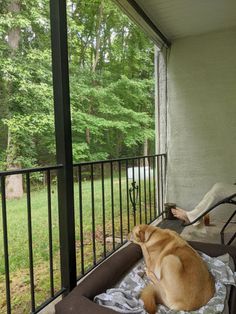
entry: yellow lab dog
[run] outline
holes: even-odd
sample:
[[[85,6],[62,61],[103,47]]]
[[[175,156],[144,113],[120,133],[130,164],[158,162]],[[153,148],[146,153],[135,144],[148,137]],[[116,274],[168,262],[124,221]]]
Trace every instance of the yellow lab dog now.
[[[209,301],[213,297],[215,290],[214,279],[208,270],[207,266],[196,251],[184,240],[175,232],[167,229],[163,229],[148,225],[137,225],[128,236],[129,240],[141,246],[146,266],[146,271],[147,275],[153,283],[144,288],[141,294],[141,299],[143,300],[146,311],[151,314],[156,313],[157,304],[161,304],[165,305],[169,308],[177,311],[182,310],[189,311],[198,309]]]

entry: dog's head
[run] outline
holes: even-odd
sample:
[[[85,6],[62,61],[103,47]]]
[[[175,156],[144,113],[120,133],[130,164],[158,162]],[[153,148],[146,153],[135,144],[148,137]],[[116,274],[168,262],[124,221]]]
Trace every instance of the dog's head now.
[[[155,232],[157,228],[153,226],[142,224],[140,225],[138,225],[133,228],[132,232],[130,232],[128,236],[128,240],[137,244],[141,244],[148,241],[150,238],[153,232]]]

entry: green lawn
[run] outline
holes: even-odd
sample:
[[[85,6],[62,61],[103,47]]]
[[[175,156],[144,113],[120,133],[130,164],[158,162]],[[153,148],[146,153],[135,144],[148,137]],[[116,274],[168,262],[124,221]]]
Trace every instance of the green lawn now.
[[[26,195],[19,200],[11,200],[7,201],[7,212],[9,255],[12,303],[13,313],[28,313],[30,304],[30,292],[28,242],[27,209],[27,204]],[[41,187],[31,192],[32,217],[33,251],[35,282],[35,288],[36,304],[39,305],[50,296],[49,273],[49,247],[48,224],[47,199],[47,191],[45,187]],[[93,265],[92,219],[91,184],[89,180],[82,183],[82,196],[83,210],[82,214],[83,230],[85,270]],[[60,265],[59,240],[57,193],[56,185],[53,185],[51,193],[52,203],[52,221],[54,273],[55,291],[60,290]],[[96,246],[96,258],[97,260],[103,256],[102,194],[102,187],[101,180],[94,180],[94,208],[95,224]],[[79,275],[81,271],[81,259],[79,201],[79,188],[76,182],[74,186],[75,198],[75,219],[76,241],[77,265],[77,274]],[[0,313],[6,313],[5,298],[5,286],[2,223],[2,215],[0,215]],[[112,236],[111,207],[111,184],[110,179],[105,179],[104,183],[105,187],[105,202],[106,220],[105,224],[107,237]],[[115,237],[120,238],[120,203],[119,180],[114,177],[114,205],[115,227]],[[124,240],[128,230],[126,180],[122,177],[122,220],[123,224]],[[152,215],[154,215],[153,198],[149,201],[149,193],[147,192],[146,204],[147,212],[147,220],[150,221],[150,202],[152,207]],[[144,189],[143,183],[141,187],[142,201],[142,221],[145,221],[144,201],[143,197]],[[132,210],[130,207],[130,228],[134,226],[133,219]],[[112,250],[111,242],[106,248],[108,252]],[[137,207],[137,221],[139,221],[139,204]]]

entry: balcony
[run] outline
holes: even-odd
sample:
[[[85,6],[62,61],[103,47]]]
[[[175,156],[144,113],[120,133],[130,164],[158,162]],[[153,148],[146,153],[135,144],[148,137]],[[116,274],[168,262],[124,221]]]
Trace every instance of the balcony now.
[[[57,205],[57,199],[58,193],[57,184],[59,172],[63,170],[62,164],[57,166],[0,172],[1,182],[2,222],[3,228],[1,232],[3,236],[4,256],[3,260],[5,276],[2,276],[0,284],[6,301],[1,301],[1,308],[3,312],[14,313],[18,308],[23,312],[37,313],[60,295],[67,292],[67,288],[62,284],[63,269],[59,270],[67,256],[69,250],[75,253],[74,258],[68,266],[72,275],[73,271],[76,277],[70,279],[77,281],[86,275],[126,243],[128,234],[134,225],[141,223],[151,223],[158,219],[163,220],[163,206],[165,187],[166,155],[156,155],[101,161],[80,163],[73,166],[74,213],[75,223],[69,226],[65,223]],[[6,199],[6,183],[10,175],[19,175],[23,176],[25,194],[21,200],[11,201]],[[43,188],[38,189],[32,188],[35,173],[44,177]],[[64,236],[71,233],[76,237],[69,248],[62,242]],[[25,265],[21,270],[25,279],[24,284],[15,279],[19,271],[17,267],[21,262]],[[17,220],[18,224],[14,224],[13,220]],[[22,300],[17,304],[16,299]],[[17,208],[13,204],[17,202]],[[18,237],[22,238],[20,242]]]
[[[170,1],[115,0],[119,5],[146,33],[156,44],[155,66],[156,82],[156,155],[103,161],[81,163],[72,165],[72,148],[68,68],[67,31],[65,1],[52,1],[50,10],[55,13],[51,16],[52,40],[54,100],[57,156],[57,166],[0,172],[1,184],[3,252],[0,292],[3,296],[0,310],[7,313],[13,313],[17,307],[18,293],[26,288],[27,294],[22,312],[37,313],[61,295],[66,295],[77,285],[77,281],[86,275],[126,244],[126,235],[136,223],[150,223],[164,217],[163,204],[165,200],[175,201],[180,207],[191,209],[214,183],[220,181],[235,182],[235,160],[236,152],[235,141],[236,127],[235,120],[236,110],[235,101],[236,67],[235,60],[236,46],[235,42],[236,30],[235,1],[214,1],[214,8],[210,0],[205,3],[176,1],[175,5]],[[17,221],[14,227],[10,225],[9,216],[17,214],[10,209],[12,205],[6,198],[6,182],[8,175],[23,174],[25,190],[23,212],[24,221],[22,230],[17,233]],[[44,177],[44,212],[43,217],[44,227],[40,232],[40,237],[35,238],[35,231],[37,220],[34,215],[36,195],[32,189],[32,181],[35,174]],[[15,277],[11,264],[12,260],[21,250],[26,252],[22,262],[25,266],[22,278],[23,284],[13,286]],[[224,221],[229,217],[232,209],[222,205],[216,217],[216,223]],[[38,268],[39,252],[45,256],[45,269]],[[178,228],[182,228],[177,223],[168,222],[168,227]],[[40,287],[45,279],[45,293],[40,295]],[[18,239],[22,240],[16,249],[13,244]],[[210,239],[205,237],[203,243]]]

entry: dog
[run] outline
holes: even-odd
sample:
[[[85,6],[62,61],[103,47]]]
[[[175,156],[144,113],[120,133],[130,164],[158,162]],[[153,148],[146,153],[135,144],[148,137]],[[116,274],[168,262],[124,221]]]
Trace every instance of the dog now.
[[[148,313],[152,314],[156,313],[157,305],[162,304],[173,310],[180,311],[180,310],[189,311],[196,310],[208,303],[215,293],[215,285],[213,277],[210,273],[205,263],[194,249],[183,239],[175,232],[171,230],[142,224],[134,227],[133,231],[128,235],[128,239],[141,246],[146,266],[146,273],[151,282],[141,293],[140,298],[143,300],[145,309]]]

